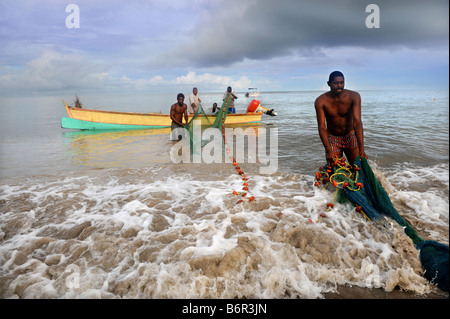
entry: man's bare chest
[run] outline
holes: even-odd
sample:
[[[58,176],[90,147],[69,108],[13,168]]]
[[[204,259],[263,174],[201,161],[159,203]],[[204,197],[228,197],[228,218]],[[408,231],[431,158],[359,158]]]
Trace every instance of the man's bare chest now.
[[[183,113],[186,107],[185,105],[181,106],[178,104],[176,104],[174,105],[175,109],[175,113]]]
[[[333,101],[333,102],[329,104],[325,107],[325,111],[328,115],[333,117],[335,116],[344,117],[348,115],[352,110],[352,104],[348,102],[344,101]]]

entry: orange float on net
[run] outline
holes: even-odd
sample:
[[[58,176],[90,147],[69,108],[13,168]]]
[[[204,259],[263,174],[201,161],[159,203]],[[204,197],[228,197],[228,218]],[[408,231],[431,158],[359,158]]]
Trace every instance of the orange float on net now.
[[[320,183],[318,180],[314,185],[317,187],[321,184]]]
[[[250,202],[255,200],[255,197],[253,196],[252,195],[249,199]]]
[[[243,192],[242,197],[244,197],[248,194],[246,193],[244,193]]]
[[[334,208],[334,204],[332,203],[328,203],[327,206],[329,208]]]
[[[337,187],[337,183],[334,179],[332,182],[334,187]]]
[[[363,208],[361,207],[363,206],[357,206],[355,209],[356,212],[361,212]]]
[[[241,189],[248,191],[249,191],[248,187],[244,187]]]
[[[239,204],[243,202],[243,200],[241,199],[239,200],[238,200],[236,204]]]
[[[348,182],[344,182],[343,184],[343,188],[347,188],[349,185],[349,183]]]
[[[363,184],[361,183],[356,183],[355,186],[359,188],[363,188]]]

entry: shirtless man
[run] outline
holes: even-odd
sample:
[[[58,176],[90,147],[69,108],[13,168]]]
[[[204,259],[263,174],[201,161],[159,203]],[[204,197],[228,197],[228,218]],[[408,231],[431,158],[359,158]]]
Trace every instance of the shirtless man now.
[[[328,84],[330,91],[319,96],[315,101],[315,107],[318,125],[319,134],[326,152],[326,161],[331,162],[336,158],[342,158],[344,152],[348,160],[352,165],[358,156],[367,158],[364,149],[364,142],[363,125],[361,119],[361,98],[359,93],[350,90],[344,89],[344,76],[340,71],[335,71],[330,74]]]
[[[171,140],[180,140],[183,134],[180,134],[180,130],[177,128],[183,128],[183,114],[187,125],[188,121],[187,106],[188,105],[184,104],[184,96],[181,92],[177,96],[177,100],[178,102],[172,105],[171,108],[170,113],[170,117],[172,121],[171,128]]]

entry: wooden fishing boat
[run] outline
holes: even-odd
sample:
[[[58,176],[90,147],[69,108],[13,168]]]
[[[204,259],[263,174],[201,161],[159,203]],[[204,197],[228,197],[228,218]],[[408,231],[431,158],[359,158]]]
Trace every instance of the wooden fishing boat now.
[[[63,100],[69,118],[61,118],[61,127],[67,129],[90,130],[122,130],[145,129],[165,128],[170,127],[172,122],[169,114],[155,113],[143,113],[121,112],[108,111],[71,107]],[[227,114],[225,124],[227,125],[240,124],[257,123],[261,121],[262,112],[250,112],[248,113],[243,113]],[[198,116],[201,121],[202,125],[206,125],[210,122],[203,114]],[[189,119],[193,117],[193,115],[189,115]]]

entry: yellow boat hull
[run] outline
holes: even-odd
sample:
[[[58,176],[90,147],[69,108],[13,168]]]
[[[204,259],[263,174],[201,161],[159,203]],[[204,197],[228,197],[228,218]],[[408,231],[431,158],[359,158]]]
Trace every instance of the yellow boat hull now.
[[[64,102],[69,118],[61,118],[61,127],[69,129],[107,130],[122,129],[126,130],[135,129],[162,128],[166,128],[171,126],[172,121],[169,114],[155,113],[141,113],[121,112],[105,111],[70,107]],[[227,125],[253,123],[257,123],[261,121],[262,113],[241,113],[237,114],[227,114],[225,124]],[[202,120],[201,124],[206,125],[210,124],[209,120],[203,115],[199,115],[198,119]],[[194,115],[189,115],[190,120]]]

